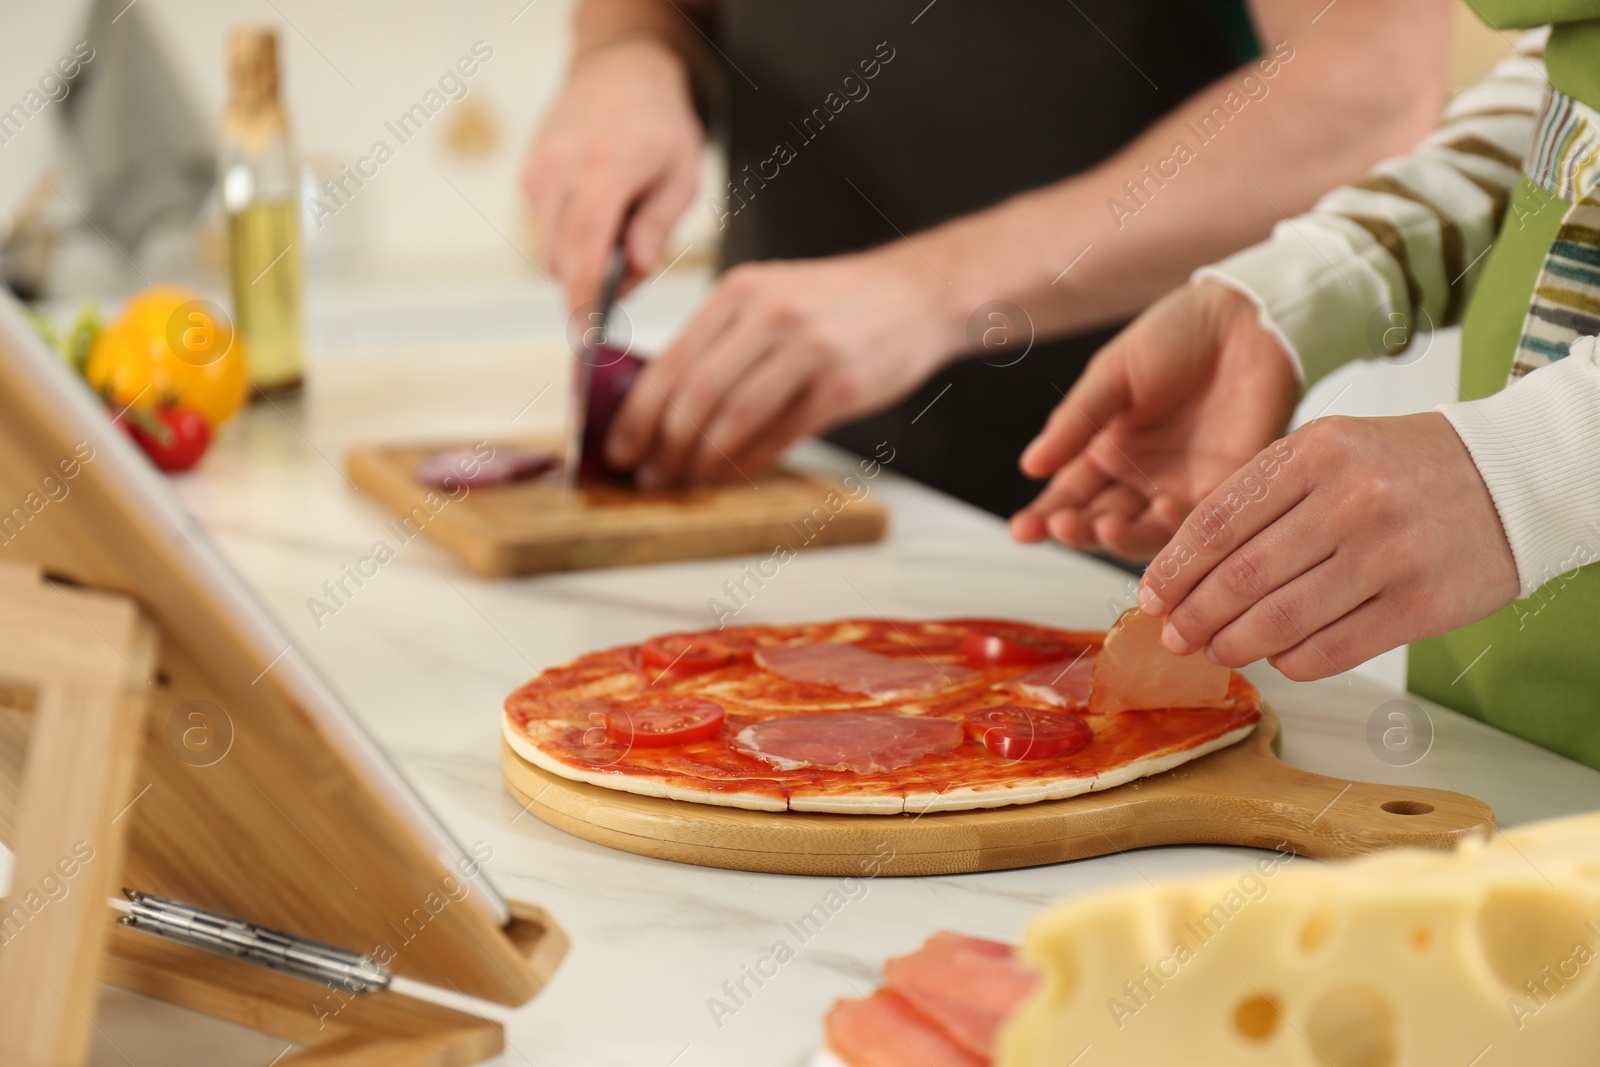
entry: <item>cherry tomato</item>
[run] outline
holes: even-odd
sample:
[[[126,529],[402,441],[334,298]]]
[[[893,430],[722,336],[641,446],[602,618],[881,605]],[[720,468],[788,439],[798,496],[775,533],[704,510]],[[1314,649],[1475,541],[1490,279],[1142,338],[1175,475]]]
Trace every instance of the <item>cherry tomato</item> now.
[[[698,672],[725,666],[733,661],[736,651],[718,638],[702,634],[669,634],[649,639],[641,647],[641,656],[645,666],[656,671]]]
[[[983,626],[969,629],[962,641],[962,653],[970,661],[980,663],[1005,664],[1024,664],[1043,663],[1066,658],[1074,652],[1074,646],[1067,642],[1036,631],[1021,628],[1000,626]]]
[[[163,406],[152,409],[130,409],[124,414],[121,424],[159,470],[171,472],[191,469],[207,451],[211,438],[210,426],[199,413],[190,409],[176,406]]]
[[[995,755],[1012,760],[1043,759],[1069,755],[1083,749],[1093,738],[1092,730],[1081,718],[1066,712],[1039,710],[1008,704],[972,712],[965,719],[965,731],[968,738],[983,745]]]
[[[679,698],[656,703],[641,710],[612,709],[605,713],[606,732],[613,741],[629,747],[660,747],[681,745],[712,738],[720,734],[725,718],[724,710],[712,701],[694,698]]]

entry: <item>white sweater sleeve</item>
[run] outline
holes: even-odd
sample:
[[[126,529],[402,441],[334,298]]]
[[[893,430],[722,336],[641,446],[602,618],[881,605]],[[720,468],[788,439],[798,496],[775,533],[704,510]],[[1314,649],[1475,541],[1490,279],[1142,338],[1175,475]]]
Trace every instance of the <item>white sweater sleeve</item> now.
[[[1481,400],[1440,405],[1436,410],[1444,414],[1465,444],[1492,497],[1517,566],[1522,596],[1527,596],[1542,585],[1600,557],[1600,337],[1584,337],[1572,345],[1568,357],[1530,373],[1502,391]]]

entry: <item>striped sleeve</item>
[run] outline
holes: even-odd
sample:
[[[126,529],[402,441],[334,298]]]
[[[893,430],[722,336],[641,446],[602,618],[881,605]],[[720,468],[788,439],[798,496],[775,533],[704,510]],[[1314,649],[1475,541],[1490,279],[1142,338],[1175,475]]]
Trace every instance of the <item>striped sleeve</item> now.
[[[1195,273],[1193,280],[1217,280],[1249,296],[1261,310],[1262,319],[1291,352],[1305,387],[1353,359],[1395,354],[1407,347],[1414,330],[1447,326],[1457,322],[1520,177],[1545,85],[1542,33],[1524,36],[1517,55],[1498,64],[1486,78],[1456,95],[1446,107],[1439,126],[1412,153],[1381,162],[1363,181],[1331,191],[1307,214],[1279,223],[1269,240]]]

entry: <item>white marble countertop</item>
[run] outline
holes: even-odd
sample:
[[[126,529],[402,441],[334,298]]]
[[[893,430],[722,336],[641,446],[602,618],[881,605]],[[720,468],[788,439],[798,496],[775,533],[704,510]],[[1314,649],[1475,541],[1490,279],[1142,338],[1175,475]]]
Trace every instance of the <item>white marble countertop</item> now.
[[[355,492],[337,468],[344,447],[357,442],[507,435],[558,429],[565,391],[560,346],[533,342],[465,352],[415,350],[401,356],[345,355],[317,363],[304,399],[254,407],[226,433],[198,472],[175,483],[205,528],[461,840],[492,845],[491,873],[504,893],[545,905],[573,938],[572,952],[545,992],[521,1009],[475,1008],[506,1023],[508,1050],[496,1063],[564,1067],[796,1067],[817,1047],[823,1014],[834,1000],[870,989],[886,956],[908,951],[942,927],[1011,940],[1052,900],[1108,886],[1245,863],[1248,850],[1209,847],[1161,848],[1050,867],[976,875],[870,881],[761,988],[735,1005],[723,987],[783,939],[794,940],[784,925],[822,900],[837,881],[705,869],[632,856],[568,836],[523,813],[502,786],[497,759],[501,699],[534,671],[592,649],[668,630],[710,625],[706,604],[746,560],[726,559],[498,581],[473,579],[444,552],[421,540],[408,544],[334,616],[315,622],[306,601],[384,535],[385,514]],[[1000,521],[894,475],[892,465],[871,486],[893,516],[883,543],[804,552],[754,597],[738,621],[779,622],[877,612],[914,617],[991,614],[1082,628],[1101,628],[1131,599],[1127,575],[1075,553],[1011,543]],[[1326,774],[1462,790],[1488,800],[1506,825],[1600,806],[1600,774],[1423,701],[1436,733],[1430,752],[1412,767],[1391,767],[1368,748],[1367,720],[1399,694],[1357,677],[1294,685],[1264,667],[1249,672],[1282,716],[1287,760]],[[807,445],[796,461],[819,468],[843,463],[839,453]],[[712,997],[737,1009],[715,1020]]]

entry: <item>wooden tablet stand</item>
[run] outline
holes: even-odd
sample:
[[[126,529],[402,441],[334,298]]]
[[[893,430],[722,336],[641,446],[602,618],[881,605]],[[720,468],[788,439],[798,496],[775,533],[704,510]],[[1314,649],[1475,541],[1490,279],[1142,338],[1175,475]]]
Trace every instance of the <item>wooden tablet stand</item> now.
[[[300,1065],[366,1062],[426,1065],[473,1064],[498,1052],[504,1043],[498,1025],[486,1019],[387,991],[362,995],[175,943],[116,922],[106,899],[141,881],[138,859],[126,854],[136,808],[171,782],[145,778],[149,745],[166,745],[165,732],[151,717],[150,691],[173,686],[151,684],[176,657],[161,654],[155,627],[127,597],[48,583],[32,568],[0,563],[0,832],[16,854],[11,895],[0,908],[0,1063],[41,1067],[82,1063],[89,1047],[98,982],[103,981],[281,1037],[305,1050],[273,1062]],[[525,964],[524,989],[536,989],[556,966],[566,942],[538,910],[516,905],[506,940]],[[290,827],[262,826],[257,832],[296,834]],[[294,908],[316,907],[303,899]]]
[[[503,1045],[498,1025],[387,991],[389,973],[461,995],[515,1006],[535,996],[563,957],[567,939],[539,908],[501,899],[481,874],[493,848],[457,844],[206,538],[85,385],[46,348],[10,298],[0,293],[0,833],[17,857],[11,895],[0,906],[0,1067],[77,1065],[88,1052],[98,982],[107,981],[280,1036],[303,1049],[275,1064],[466,1065],[490,1056]],[[108,898],[132,890],[132,927],[118,924]]]

